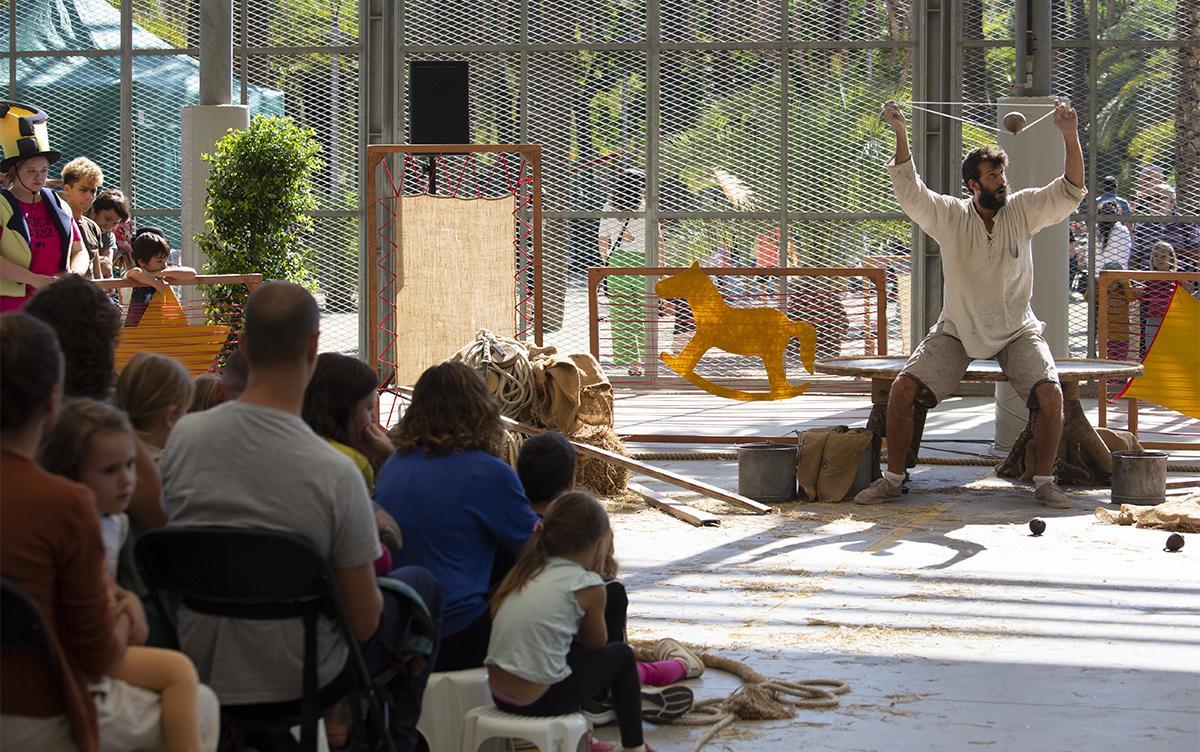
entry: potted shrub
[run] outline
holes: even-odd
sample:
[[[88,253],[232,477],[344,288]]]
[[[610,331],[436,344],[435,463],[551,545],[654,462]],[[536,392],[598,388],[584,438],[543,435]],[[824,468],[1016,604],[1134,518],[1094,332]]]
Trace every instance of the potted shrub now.
[[[314,225],[310,214],[317,206],[311,187],[313,172],[321,167],[320,146],[312,129],[299,127],[290,117],[255,116],[246,130],[230,130],[216,145],[215,151],[202,157],[211,164],[207,180],[206,231],[195,238],[207,258],[203,271],[207,274],[241,274],[260,273],[268,280],[285,280],[313,288],[313,254],[303,241]],[[248,293],[243,286],[206,286],[205,291],[210,319],[229,321],[229,313],[240,310]]]

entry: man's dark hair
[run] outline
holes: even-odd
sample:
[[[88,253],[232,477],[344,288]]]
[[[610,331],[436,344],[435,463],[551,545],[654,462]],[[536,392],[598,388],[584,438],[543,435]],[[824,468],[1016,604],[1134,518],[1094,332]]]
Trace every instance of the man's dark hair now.
[[[311,340],[319,331],[319,312],[313,296],[302,287],[290,282],[274,281],[263,285],[250,295],[245,307],[244,328],[240,341],[242,353],[251,369],[292,364],[302,359]]]
[[[71,274],[39,290],[23,310],[49,325],[57,335],[65,366],[64,395],[70,397],[85,397],[102,400],[109,399],[115,374],[114,353],[121,326],[121,312],[104,291],[85,278]]]
[[[19,432],[26,428],[39,410],[43,408],[59,381],[63,366],[63,357],[54,331],[42,321],[23,313],[12,313],[0,316],[0,431],[6,434]]]
[[[561,433],[554,431],[545,431],[527,439],[521,447],[517,460],[516,470],[531,504],[548,503],[572,487],[576,466],[576,451],[568,439]]]
[[[962,177],[964,185],[969,189],[969,181],[973,180],[979,183],[981,171],[981,163],[985,162],[1006,168],[1008,164],[1008,155],[1001,147],[994,145],[988,145],[974,149],[968,154],[962,163]]]
[[[1108,175],[1103,177],[1101,182],[1102,192],[1109,193],[1115,193],[1118,188],[1118,182],[1116,176]]]
[[[131,255],[135,262],[140,265],[158,257],[170,257],[170,246],[162,231],[155,227],[146,227],[138,230],[131,242]]]

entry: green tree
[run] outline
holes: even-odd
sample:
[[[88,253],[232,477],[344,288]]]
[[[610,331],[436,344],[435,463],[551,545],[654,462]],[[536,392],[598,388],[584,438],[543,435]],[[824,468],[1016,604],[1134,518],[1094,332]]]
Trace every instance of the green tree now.
[[[317,207],[311,188],[312,173],[321,167],[320,148],[311,129],[298,127],[291,118],[256,116],[245,131],[230,130],[217,144],[213,154],[204,156],[211,166],[207,184],[206,231],[195,239],[208,259],[203,272],[210,274],[237,274],[262,273],[265,279],[290,281],[312,287],[312,254],[303,241],[314,225],[309,213]],[[227,312],[244,302],[246,288],[217,286],[207,290],[211,313]]]

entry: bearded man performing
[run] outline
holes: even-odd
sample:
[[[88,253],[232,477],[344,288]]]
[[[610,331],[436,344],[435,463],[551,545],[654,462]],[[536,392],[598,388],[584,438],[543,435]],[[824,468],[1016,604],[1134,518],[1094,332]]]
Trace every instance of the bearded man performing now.
[[[909,148],[906,121],[897,102],[888,101],[881,116],[895,133],[896,150],[887,166],[900,207],[940,246],[943,275],[943,308],[938,320],[911,356],[891,387],[886,423],[888,466],[882,477],[854,497],[858,504],[878,504],[901,499],[907,449],[912,438],[914,401],[931,408],[954,391],[973,359],[995,359],[1033,415],[1033,434],[1039,448],[1034,478],[1036,498],[1052,508],[1070,508],[1070,499],[1056,485],[1052,470],[1062,430],[1063,397],[1052,355],[1041,334],[1045,325],[1035,317],[1030,304],[1033,286],[1032,235],[1067,218],[1085,194],[1083,157],[1077,132],[1078,122],[1076,110],[1059,101],[1052,117],[1065,142],[1064,174],[1045,186],[1009,193],[1005,176],[1008,156],[999,146],[984,146],[969,153],[962,163],[962,178],[972,198],[966,199],[939,194],[929,189],[916,173]]]

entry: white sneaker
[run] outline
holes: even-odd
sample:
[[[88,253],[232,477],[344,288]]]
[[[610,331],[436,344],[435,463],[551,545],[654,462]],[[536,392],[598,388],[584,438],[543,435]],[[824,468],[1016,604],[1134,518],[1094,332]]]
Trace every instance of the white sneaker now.
[[[1036,489],[1034,496],[1041,501],[1045,506],[1058,509],[1068,509],[1072,507],[1071,498],[1064,493],[1057,485],[1054,481],[1049,481]]]
[[[902,487],[894,484],[885,476],[878,479],[858,493],[854,498],[854,502],[861,505],[874,505],[897,501],[902,498]]]
[[[656,661],[679,660],[686,666],[686,678],[691,679],[702,675],[705,667],[700,657],[677,641],[670,638],[663,638],[656,642],[652,649],[652,653]]]

